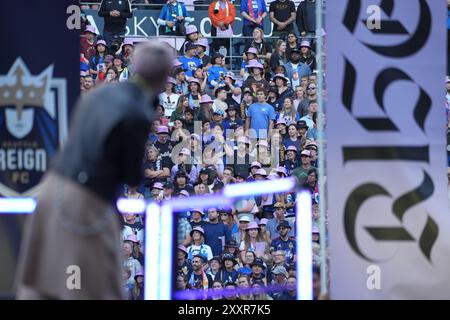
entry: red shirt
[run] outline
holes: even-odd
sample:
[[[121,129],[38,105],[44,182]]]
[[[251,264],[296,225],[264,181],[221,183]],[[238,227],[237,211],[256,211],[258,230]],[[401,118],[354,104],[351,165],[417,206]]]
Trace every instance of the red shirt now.
[[[85,57],[89,60],[96,54],[95,41],[92,44],[88,42],[86,37],[80,37],[80,53],[84,54]]]

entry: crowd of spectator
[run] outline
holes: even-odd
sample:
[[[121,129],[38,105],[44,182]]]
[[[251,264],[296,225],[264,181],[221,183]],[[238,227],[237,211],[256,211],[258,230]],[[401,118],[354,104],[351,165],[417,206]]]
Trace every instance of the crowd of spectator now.
[[[318,114],[315,45],[315,22],[310,11],[315,1],[305,0],[296,7],[291,0],[275,0],[268,5],[262,0],[243,1],[240,6],[244,34],[251,36],[242,52],[243,62],[239,72],[231,72],[225,56],[218,49],[217,38],[208,39],[202,36],[183,4],[175,0],[161,3],[161,14],[158,20],[168,34],[185,38],[165,87],[160,93],[142,164],[142,183],[137,186],[124,186],[123,196],[159,202],[173,198],[220,193],[227,184],[296,177],[298,187],[310,190],[312,204],[314,265],[318,268],[320,245],[318,230],[318,117],[326,118]],[[195,208],[177,213],[177,273],[175,281],[178,290],[195,293],[201,291],[203,299],[288,300],[296,298],[296,263],[295,190],[280,194],[269,194],[241,198],[231,207],[212,207],[206,210]],[[106,23],[101,33],[87,23],[84,27],[80,42],[80,88],[84,94],[96,87],[130,80],[133,74],[133,50],[138,43],[124,37],[125,23],[133,11],[129,1],[104,1],[98,7],[99,13]],[[124,217],[123,240],[124,267],[123,271],[124,287],[130,300],[143,299],[144,227],[142,216],[127,213]],[[215,35],[225,35],[233,26],[235,16],[240,13],[229,0],[218,0],[211,3],[208,11]],[[263,19],[270,19],[274,25],[273,39],[264,39]],[[317,299],[319,280],[315,280],[315,294]],[[295,22],[299,25],[300,35],[292,27]]]

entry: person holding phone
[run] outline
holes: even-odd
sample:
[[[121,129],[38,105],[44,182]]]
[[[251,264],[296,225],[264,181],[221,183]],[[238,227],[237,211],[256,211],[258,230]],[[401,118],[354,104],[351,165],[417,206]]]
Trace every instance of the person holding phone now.
[[[165,26],[164,31],[165,35],[173,35],[184,36],[186,31],[185,25],[194,21],[194,18],[190,17],[188,12],[184,4],[175,0],[169,0],[164,6],[161,11],[159,17],[157,21],[158,25]]]

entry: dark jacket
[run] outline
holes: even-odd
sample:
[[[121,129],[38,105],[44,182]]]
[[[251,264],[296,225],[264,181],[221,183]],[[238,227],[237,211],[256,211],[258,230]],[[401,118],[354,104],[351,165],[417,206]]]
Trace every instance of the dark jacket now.
[[[122,184],[138,185],[141,179],[141,166],[144,153],[144,147],[150,127],[152,115],[152,105],[142,90],[135,84],[129,82],[110,85],[99,88],[83,97],[77,106],[76,113],[73,118],[71,135],[67,144],[54,163],[54,167],[57,172],[88,188],[108,202],[114,202],[117,188]]]
[[[127,18],[131,18],[132,14],[130,4],[128,0],[103,0],[100,7],[98,15],[101,17],[104,17],[104,30],[109,32],[118,33],[124,31],[126,26]],[[116,10],[120,12],[120,17],[114,17],[110,16],[110,12]]]
[[[315,1],[313,2],[307,0],[300,3],[297,8],[296,17],[296,21],[297,27],[300,33],[305,31],[306,32],[316,32],[316,11],[315,9],[316,5]]]

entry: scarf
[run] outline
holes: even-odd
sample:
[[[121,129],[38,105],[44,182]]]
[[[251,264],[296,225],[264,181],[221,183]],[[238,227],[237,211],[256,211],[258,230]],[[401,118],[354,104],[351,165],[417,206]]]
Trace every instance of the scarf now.
[[[254,17],[253,7],[252,4],[252,0],[248,0],[248,5],[249,13],[251,17]],[[258,9],[258,17],[262,16],[262,12]]]
[[[169,5],[169,10],[171,15],[175,14],[180,17],[183,16],[183,13],[181,5],[177,2],[176,2],[173,6],[171,2]],[[176,13],[175,11],[176,9]]]
[[[176,16],[183,16],[183,12],[182,7],[177,1],[175,4],[169,3],[167,9],[168,15],[171,17],[167,17],[167,20],[171,19],[175,24],[177,21]],[[168,32],[172,29],[167,26],[166,27],[166,32]]]
[[[206,273],[202,270],[201,274],[202,280],[202,287],[205,300],[207,297],[207,293],[209,286],[209,282]],[[193,271],[189,280],[189,284],[194,288],[195,286],[195,274]]]

